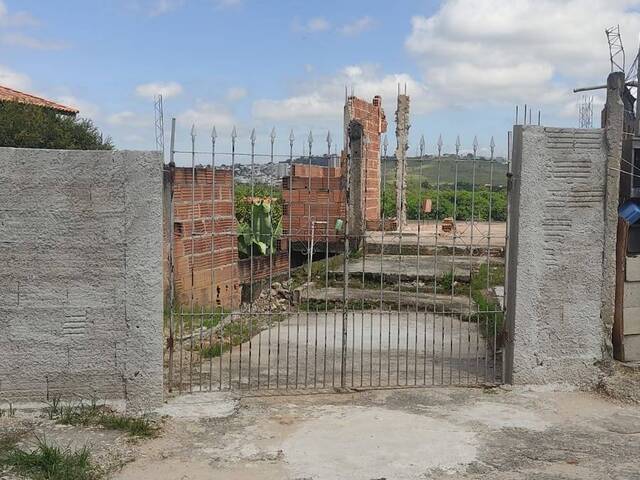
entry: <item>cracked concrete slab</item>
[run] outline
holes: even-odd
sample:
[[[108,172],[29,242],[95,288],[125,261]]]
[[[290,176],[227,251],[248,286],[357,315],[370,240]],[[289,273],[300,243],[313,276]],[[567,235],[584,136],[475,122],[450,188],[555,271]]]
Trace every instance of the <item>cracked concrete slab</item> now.
[[[241,397],[232,416],[167,419],[165,435],[141,445],[139,458],[113,477],[117,480],[207,479],[238,480],[259,478],[268,480],[377,479],[555,479],[640,479],[637,461],[640,455],[639,433],[635,433],[640,423],[640,408],[619,404],[592,393],[518,387],[513,389],[443,388],[376,390],[345,394]],[[190,404],[187,396],[174,401]]]

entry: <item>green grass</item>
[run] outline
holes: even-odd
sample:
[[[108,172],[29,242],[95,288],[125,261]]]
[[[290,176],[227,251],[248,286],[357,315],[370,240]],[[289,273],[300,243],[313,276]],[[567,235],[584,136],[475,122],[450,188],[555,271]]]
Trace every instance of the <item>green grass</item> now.
[[[194,305],[193,310],[194,315],[190,315],[191,308],[187,306],[180,307],[176,307],[174,311],[174,328],[176,335],[180,335],[180,312],[183,312],[182,330],[183,335],[187,335],[194,330],[198,330],[202,320],[202,326],[205,330],[216,326],[229,314],[229,310],[221,307],[216,307],[212,309],[211,307],[203,307],[198,305]],[[164,313],[164,325],[165,329],[169,329],[170,315],[170,310],[166,309]]]
[[[158,426],[146,416],[136,416],[124,415],[114,411],[105,406],[97,405],[95,402],[89,405],[81,403],[79,404],[62,404],[52,402],[46,410],[48,417],[60,424],[79,426],[99,426],[107,429],[124,431],[135,437],[141,437],[146,438],[156,436],[159,430]]]
[[[494,332],[499,336],[502,331],[504,323],[504,314],[497,299],[489,295],[488,289],[495,286],[504,285],[505,277],[505,269],[504,265],[493,265],[489,268],[487,264],[483,264],[475,275],[472,276],[470,288],[472,297],[477,306],[478,312],[472,316],[472,321],[478,322],[482,334],[489,339],[493,338]]]
[[[215,358],[230,350],[231,345],[236,346],[246,342],[263,330],[276,323],[283,321],[287,315],[280,313],[272,313],[270,320],[267,315],[259,315],[251,316],[247,314],[243,314],[242,323],[237,319],[223,327],[223,338],[227,339],[221,344],[218,342],[205,346],[199,351],[203,358]]]
[[[75,452],[68,448],[64,449],[48,443],[43,439],[37,439],[36,447],[31,450],[27,450],[17,447],[15,441],[0,443],[0,469],[9,469],[22,476],[35,480],[95,480],[100,476],[98,471],[91,462],[90,451],[85,447]]]

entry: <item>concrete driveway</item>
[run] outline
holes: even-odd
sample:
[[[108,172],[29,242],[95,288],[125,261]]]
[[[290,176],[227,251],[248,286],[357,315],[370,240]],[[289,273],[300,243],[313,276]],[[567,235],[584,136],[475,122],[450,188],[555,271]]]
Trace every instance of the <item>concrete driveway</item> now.
[[[494,360],[492,346],[478,330],[477,323],[460,321],[460,315],[440,315],[422,311],[416,312],[415,307],[402,312],[358,311],[349,312],[346,325],[347,330],[345,383],[347,387],[378,387],[414,385],[437,385],[494,383],[494,371],[500,371],[500,363]],[[342,339],[342,312],[300,312],[253,336],[252,341],[243,343],[242,350],[236,345],[233,350],[211,360],[203,359],[202,366],[196,355],[191,375],[192,390],[197,391],[220,388],[227,389],[230,385],[243,390],[256,389],[332,389],[341,385]],[[189,374],[183,373],[183,391],[189,391]],[[189,354],[183,351],[185,365],[189,362]]]
[[[398,390],[380,390],[346,394],[257,397],[236,398],[228,394],[196,394],[176,399],[163,410],[170,415],[163,436],[140,446],[136,459],[112,478],[119,480],[237,480],[260,479],[265,480],[482,479],[503,480],[548,479],[567,480],[640,479],[640,410],[636,407],[613,403],[594,394],[574,391],[551,391],[547,389],[413,388]]]

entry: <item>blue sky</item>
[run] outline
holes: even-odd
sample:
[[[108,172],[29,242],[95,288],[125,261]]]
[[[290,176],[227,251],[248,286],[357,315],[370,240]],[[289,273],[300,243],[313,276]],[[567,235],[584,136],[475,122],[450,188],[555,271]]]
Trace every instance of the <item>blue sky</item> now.
[[[514,105],[527,103],[541,109],[544,124],[577,126],[577,96],[570,92],[574,86],[604,82],[609,66],[604,27],[620,23],[630,64],[640,29],[637,0],[511,0],[382,1],[134,0],[88,1],[0,0],[0,83],[74,105],[113,138],[118,148],[154,148],[153,93],[164,93],[166,126],[174,115],[178,121],[178,146],[187,146],[190,126],[195,122],[199,147],[206,147],[211,126],[216,124],[223,147],[235,124],[246,149],[251,128],[256,127],[261,150],[273,125],[278,131],[278,149],[283,152],[291,127],[302,140],[311,128],[319,144],[330,129],[336,142],[341,142],[341,108],[346,84],[365,99],[381,93],[390,125],[390,142],[393,147],[394,93],[398,82],[406,83],[413,102],[411,141],[414,149],[423,133],[431,152],[439,134],[443,135],[446,150],[451,150],[458,134],[467,150],[476,134],[485,150],[493,134],[499,155],[506,152],[506,133],[513,123]],[[603,98],[596,93],[596,112]]]

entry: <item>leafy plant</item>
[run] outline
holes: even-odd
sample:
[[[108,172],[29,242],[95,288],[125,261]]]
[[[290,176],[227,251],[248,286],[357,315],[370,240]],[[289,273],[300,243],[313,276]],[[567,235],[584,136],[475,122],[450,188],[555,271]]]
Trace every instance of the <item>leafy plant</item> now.
[[[251,216],[248,222],[240,222],[238,226],[238,249],[241,256],[246,257],[253,255],[269,255],[275,252],[277,239],[282,235],[282,224],[281,220],[274,225],[272,213],[272,204],[271,199],[267,198],[261,199],[253,198],[251,201]]]
[[[0,146],[24,148],[39,148],[85,150],[113,150],[113,144],[110,137],[104,138],[92,121],[88,119],[77,118],[59,114],[52,110],[37,106],[10,102],[0,102]]]

